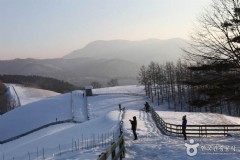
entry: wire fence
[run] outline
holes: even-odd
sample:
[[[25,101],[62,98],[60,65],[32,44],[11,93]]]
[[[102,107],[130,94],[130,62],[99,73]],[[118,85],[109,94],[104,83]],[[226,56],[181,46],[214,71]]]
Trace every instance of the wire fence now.
[[[125,114],[125,107],[122,109],[120,109],[121,116],[121,120],[119,124],[120,134],[119,138],[115,141],[117,142],[112,143],[112,145],[108,148],[106,152],[102,152],[99,156],[98,160],[105,160],[109,159],[109,158],[111,154],[111,159],[113,159],[114,160],[119,158],[121,160],[124,158],[125,158],[125,144],[124,140],[123,125],[123,121]]]
[[[123,128],[123,120],[125,111],[124,107],[120,112],[120,122],[117,128],[116,127],[114,131],[103,132],[99,133],[94,133],[87,136],[83,134],[76,138],[76,137],[71,139],[70,138],[68,143],[61,143],[61,139],[59,144],[53,147],[38,147],[29,151],[27,151],[18,155],[14,153],[13,154],[18,156],[14,156],[6,153],[2,153],[2,157],[0,154],[0,160],[46,160],[57,159],[61,159],[61,156],[63,156],[69,153],[75,154],[79,154],[79,152],[96,148],[102,148],[102,150],[106,150],[105,149],[110,147],[114,142],[118,141],[119,137],[122,135],[123,131],[122,126]]]
[[[77,138],[73,138],[67,143],[63,144],[59,143],[60,144],[54,147],[41,147],[34,149],[30,151],[26,151],[26,153],[22,153],[22,154],[18,156],[14,156],[6,154],[7,153],[2,153],[2,157],[1,155],[0,160],[46,160],[53,159],[59,157],[59,158],[63,155],[67,153],[73,153],[77,154],[79,151],[92,149],[95,148],[104,148],[108,147],[118,139],[120,135],[119,130],[116,130],[116,131],[100,133],[98,134],[92,134],[88,136],[81,135],[81,136]]]

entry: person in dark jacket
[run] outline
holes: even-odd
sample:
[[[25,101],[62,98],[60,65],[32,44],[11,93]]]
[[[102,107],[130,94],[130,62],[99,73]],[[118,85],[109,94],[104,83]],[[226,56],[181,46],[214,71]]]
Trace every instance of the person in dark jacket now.
[[[145,111],[148,112],[150,111],[150,106],[147,101],[145,104]]]
[[[135,117],[134,115],[133,120],[129,120],[131,124],[132,127],[131,128],[134,136],[134,140],[137,140],[138,138],[136,132],[137,124],[136,115]]]
[[[184,140],[187,140],[186,133],[187,122],[186,115],[184,115],[182,119],[182,133],[184,137]]]
[[[122,107],[121,109],[121,104],[119,104],[119,110],[121,113]]]

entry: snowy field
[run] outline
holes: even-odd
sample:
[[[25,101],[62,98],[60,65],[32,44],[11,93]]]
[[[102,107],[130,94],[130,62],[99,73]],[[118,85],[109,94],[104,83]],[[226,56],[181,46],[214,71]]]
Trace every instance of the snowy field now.
[[[123,120],[124,124],[125,143],[127,152],[126,157],[127,160],[150,160],[148,159],[163,160],[167,159],[176,160],[203,160],[201,159],[210,160],[216,159],[231,160],[240,160],[240,136],[236,135],[232,137],[200,138],[194,138],[194,144],[198,144],[196,155],[192,157],[187,154],[187,150],[185,143],[190,144],[189,140],[184,142],[183,137],[174,137],[163,135],[156,127],[151,117],[150,113],[146,113],[142,111],[144,104],[147,100],[144,96],[144,90],[142,86],[126,86],[122,87],[115,87],[111,88],[95,89],[94,93],[98,95],[86,98],[82,96],[81,91],[74,91],[75,98],[71,97],[70,93],[56,96],[22,106],[18,109],[11,111],[0,119],[0,137],[6,137],[9,133],[16,136],[23,129],[30,129],[37,126],[40,123],[47,123],[55,120],[56,114],[61,119],[72,118],[72,116],[84,116],[82,123],[68,123],[52,126],[46,128],[0,146],[0,159],[4,157],[4,160],[13,159],[29,159],[29,155],[32,157],[39,155],[38,159],[41,159],[42,150],[45,149],[45,159],[64,160],[62,159],[75,160],[96,159],[100,153],[106,150],[107,146],[101,144],[106,143],[101,140],[101,136],[105,134],[105,140],[108,141],[119,133],[119,124],[122,113],[117,109],[119,104],[126,108],[126,112]],[[183,115],[187,115],[188,120],[188,124],[240,124],[240,118],[210,113],[201,113],[173,112],[160,109],[166,106],[154,107],[159,114],[166,122],[180,124]],[[138,121],[137,132],[139,139],[133,142],[133,137],[129,120],[135,115]],[[90,139],[94,136],[94,143],[95,147],[84,148],[80,150],[71,151],[71,148],[78,143],[86,145],[86,139]],[[24,92],[21,92],[19,97],[23,96]],[[82,106],[86,105],[87,112]],[[61,155],[58,153],[61,149]]]

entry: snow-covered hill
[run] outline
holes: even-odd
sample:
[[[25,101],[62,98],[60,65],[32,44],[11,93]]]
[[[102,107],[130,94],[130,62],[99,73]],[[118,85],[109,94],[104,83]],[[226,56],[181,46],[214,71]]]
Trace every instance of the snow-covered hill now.
[[[119,133],[119,123],[122,112],[119,112],[118,104],[120,104],[127,109],[123,120],[124,124],[125,143],[127,151],[126,158],[128,160],[169,159],[173,160],[200,159],[210,160],[214,159],[235,160],[240,160],[240,140],[239,136],[214,138],[200,138],[194,137],[195,142],[200,144],[197,155],[193,157],[188,156],[186,150],[185,143],[189,143],[189,141],[184,141],[182,137],[174,137],[163,135],[156,127],[151,117],[150,113],[146,113],[142,111],[144,104],[147,100],[143,95],[144,91],[142,86],[127,86],[123,87],[119,87],[100,89],[95,89],[94,93],[98,95],[87,98],[88,106],[88,115],[90,120],[80,123],[69,123],[51,126],[18,139],[1,145],[0,148],[0,159],[5,156],[5,159],[30,159],[35,159],[38,152],[38,159],[42,159],[44,149],[45,159],[52,159],[56,160],[65,159],[73,160],[96,159],[100,153],[106,150],[107,145],[101,145],[111,142],[113,134]],[[60,119],[71,118],[72,115],[70,101],[71,97],[69,92],[68,94],[61,95],[49,98],[23,106],[14,111],[9,112],[4,118],[0,117],[0,133],[6,137],[7,133],[15,135],[24,129],[35,127],[41,123],[45,123],[55,121],[56,114]],[[183,115],[187,115],[190,124],[239,124],[240,118],[217,114],[201,113],[175,112],[167,111],[165,106],[154,106],[159,114],[165,121],[173,123],[180,124]],[[133,116],[137,117],[138,122],[137,133],[140,140],[134,141],[129,121]],[[84,99],[80,91],[75,91],[79,96],[75,96],[74,106],[83,104]],[[216,152],[212,149],[215,146],[229,147],[227,152],[225,148],[223,152]],[[85,146],[93,146],[95,147],[82,148],[79,150],[72,150],[76,144],[77,147],[79,144]],[[211,150],[203,150],[212,146]],[[235,150],[231,149],[230,147],[235,147]]]
[[[9,98],[13,100],[11,101],[18,101],[18,97],[22,106],[23,105],[34,102],[50,97],[54,96],[59,95],[59,93],[52,91],[41,89],[29,87],[26,87],[22,85],[18,84],[4,84],[9,88],[8,90]]]
[[[7,84],[13,86],[15,89],[21,101],[21,105],[23,105],[37,101],[50,97],[59,95],[59,93],[52,91],[41,89],[34,88],[30,87],[26,87],[21,85],[15,84]]]
[[[0,140],[2,141],[18,135],[32,130],[36,128],[40,127],[49,123],[55,122],[57,117],[57,121],[59,121],[68,120],[72,118],[72,112],[70,106],[70,104],[71,94],[67,93],[69,94],[65,94],[54,97],[49,98],[39,101],[24,105],[8,112],[4,114],[0,117]]]

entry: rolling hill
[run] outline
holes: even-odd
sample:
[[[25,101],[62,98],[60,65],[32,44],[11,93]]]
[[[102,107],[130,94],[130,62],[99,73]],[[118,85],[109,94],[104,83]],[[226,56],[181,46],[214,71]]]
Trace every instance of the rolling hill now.
[[[79,86],[87,85],[94,81],[100,82],[104,87],[111,78],[117,78],[120,85],[126,85],[137,84],[137,77],[140,66],[144,64],[147,64],[152,61],[163,63],[170,61],[174,62],[182,56],[182,52],[181,48],[187,45],[186,41],[179,38],[166,40],[151,39],[140,41],[117,40],[105,41],[101,40],[90,43],[83,48],[68,54],[62,58],[48,59],[25,59],[3,60],[0,61],[0,74],[19,75],[36,75],[54,78],[66,81]]]
[[[117,59],[105,59],[83,58],[76,58],[72,59],[46,59],[42,60],[36,59],[17,59],[5,61],[0,61],[0,74],[17,75],[37,75],[46,77],[50,77],[69,82],[73,84],[82,86],[90,83],[93,81],[98,81],[104,84],[112,78],[118,78],[120,84],[136,84],[136,77],[139,67],[139,65],[129,61]]]

